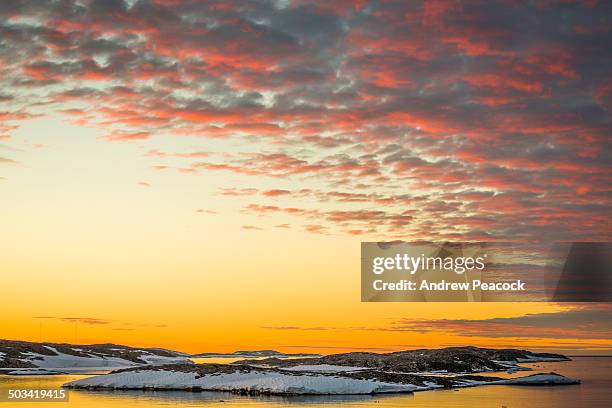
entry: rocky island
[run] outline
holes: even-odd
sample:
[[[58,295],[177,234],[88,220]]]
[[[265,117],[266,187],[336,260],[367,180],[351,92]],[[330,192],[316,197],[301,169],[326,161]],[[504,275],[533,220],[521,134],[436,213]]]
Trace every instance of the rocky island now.
[[[537,374],[512,378],[503,378],[483,373],[529,369],[518,365],[524,362],[551,361],[564,361],[569,359],[559,354],[537,353],[522,350],[506,349],[502,350],[471,347],[456,347],[441,349],[423,349],[381,354],[377,353],[350,353],[284,360],[276,358],[245,360],[232,364],[175,364],[128,368],[101,375],[66,383],[65,388],[98,390],[103,389],[173,390],[204,391],[222,391],[252,395],[262,394],[281,395],[362,394],[413,392],[442,388],[454,388],[484,385],[559,385],[579,384],[579,381],[555,373]]]
[[[109,344],[79,345],[48,343],[39,343],[9,340],[0,340],[0,374],[23,375],[29,374],[33,375],[52,374],[70,371],[95,370],[110,370],[124,367],[179,363],[184,364],[192,364],[188,354],[160,348],[135,348],[121,345]]]

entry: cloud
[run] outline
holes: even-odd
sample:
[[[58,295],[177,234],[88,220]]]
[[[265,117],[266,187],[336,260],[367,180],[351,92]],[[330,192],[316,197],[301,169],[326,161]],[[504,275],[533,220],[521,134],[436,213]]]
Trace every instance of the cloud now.
[[[218,195],[227,196],[249,196],[257,194],[258,190],[253,188],[243,188],[239,189],[235,188],[221,188],[217,193]]]
[[[320,222],[325,222],[345,227],[353,225],[359,225],[368,229],[374,228],[377,226],[386,226],[391,229],[401,228],[410,223],[413,217],[405,211],[401,213],[397,214],[392,213],[381,210],[362,210],[342,211],[338,210],[326,211],[321,211],[317,209],[310,209],[295,207],[281,207],[274,205],[263,205],[252,203],[245,206],[242,211],[246,214],[252,214],[260,216],[275,214],[281,214],[299,217]],[[303,225],[306,231],[314,233],[324,233],[329,228],[322,224],[311,224]],[[353,235],[359,230],[350,230]]]
[[[251,225],[243,225],[242,228],[246,230],[262,230],[262,228],[257,226]]]
[[[102,325],[111,324],[112,321],[104,319],[85,317],[67,317],[45,316],[38,316],[33,319],[49,320],[53,320],[72,323],[78,323],[92,325]]]
[[[441,347],[461,346],[474,343],[476,337],[488,339],[489,344],[495,344],[499,347],[513,347],[536,338],[545,342],[536,349],[565,350],[610,350],[611,346],[609,340],[612,333],[612,308],[605,304],[574,304],[559,312],[533,313],[520,316],[482,319],[423,319],[405,318],[377,326],[334,327],[320,326],[262,326],[267,330],[292,331],[355,331],[378,332],[399,332],[421,334],[449,334],[458,338],[451,343],[437,344]],[[417,344],[390,345],[391,349],[414,349]]]
[[[150,149],[146,154],[146,156],[151,157],[159,157],[163,158],[167,157],[188,158],[205,158],[210,156],[211,154],[208,152],[196,151],[192,152],[174,153],[170,153],[158,150],[159,149]]]
[[[319,331],[332,330],[335,328],[323,327],[309,327],[289,326],[263,326],[260,328],[270,330],[292,331],[294,330],[303,331]]]
[[[213,210],[205,209],[201,209],[201,208],[196,210],[197,213],[216,214],[218,214],[218,212]]]
[[[390,348],[380,347],[359,347],[349,346],[327,345],[316,345],[312,346],[298,345],[284,345],[279,347],[293,348],[316,349],[344,350],[352,350],[360,352],[360,351],[381,352],[387,352],[394,350]]]
[[[558,312],[536,313],[515,317],[480,319],[449,319],[423,320],[406,318],[398,320],[385,330],[404,332],[415,332],[420,333],[443,332],[466,336],[497,338],[535,338],[558,339],[570,338],[575,339],[609,339],[612,334],[612,308],[606,304],[593,304],[595,305],[579,306]]]
[[[8,158],[2,157],[0,157],[0,164],[15,164],[18,163],[14,160]]]
[[[556,2],[508,4],[502,1],[454,2],[285,2],[253,1],[228,5],[217,2],[170,1],[47,1],[17,0],[0,5],[2,52],[0,56],[0,139],[9,141],[22,122],[43,115],[61,115],[74,123],[99,129],[106,141],[150,145],[145,155],[153,168],[195,175],[226,171],[237,178],[226,192],[244,190],[249,178],[265,179],[266,187],[253,193],[297,208],[302,197],[313,201],[318,230],[358,235],[377,234],[386,238],[453,239],[514,239],[609,240],[612,236],[607,216],[611,209],[609,180],[611,157],[612,60],[608,49],[612,34],[605,19],[611,11],[609,2]],[[226,151],[164,151],[160,139],[174,137],[220,140],[234,146]],[[287,182],[300,186],[290,191]]]
[[[262,192],[262,196],[263,195],[267,197],[275,197],[289,194],[292,193],[288,190],[277,189],[273,189],[271,190],[267,190]]]

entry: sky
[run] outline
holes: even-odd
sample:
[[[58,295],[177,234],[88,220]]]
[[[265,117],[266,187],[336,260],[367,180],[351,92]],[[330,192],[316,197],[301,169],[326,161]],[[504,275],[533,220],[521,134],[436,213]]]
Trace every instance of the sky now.
[[[333,2],[271,1],[18,0],[0,3],[0,289],[0,338],[79,343],[111,342],[142,346],[160,346],[193,352],[272,348],[288,352],[382,351],[470,344],[589,354],[612,353],[612,308],[604,304],[504,303],[500,304],[360,303],[360,242],[384,240],[560,242],[610,240],[612,133],[612,3],[601,1],[339,1]]]

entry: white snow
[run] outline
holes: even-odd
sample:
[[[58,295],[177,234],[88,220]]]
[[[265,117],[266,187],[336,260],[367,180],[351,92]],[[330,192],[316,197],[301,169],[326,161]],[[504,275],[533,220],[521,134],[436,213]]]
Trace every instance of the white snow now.
[[[459,382],[464,386],[491,385],[559,385],[580,384],[579,380],[555,374],[535,374],[533,375],[499,380],[489,381],[483,381],[463,379]]]
[[[501,365],[510,366],[514,366],[518,363],[524,363],[547,362],[557,362],[568,361],[563,358],[552,357],[548,357],[532,355],[527,355],[526,358],[516,358],[516,360],[505,361],[501,360],[491,360]]]
[[[531,376],[514,378],[506,380],[503,380],[503,383],[511,385],[521,385],[544,384],[574,384],[579,383],[579,380],[574,379],[566,377],[560,375],[548,374],[536,374]]]
[[[162,356],[154,354],[142,354],[139,358],[147,363],[145,364],[153,365],[174,364],[178,364],[191,363],[191,359],[184,357],[172,357]],[[133,366],[137,364],[132,363]]]
[[[566,361],[565,359],[552,357],[545,357],[531,356],[527,356],[527,358],[516,358],[517,362],[521,363],[536,362],[557,362]]]
[[[62,353],[53,348],[54,347],[46,347],[58,354],[49,356],[30,352],[22,354],[29,356],[27,358],[22,360],[31,362],[40,368],[46,368],[50,369],[59,368],[103,368],[125,367],[135,365],[135,363],[116,357],[102,357],[90,355],[89,357],[76,356]]]
[[[61,374],[60,372],[56,371],[41,369],[27,368],[23,368],[25,369],[16,369],[12,371],[7,372],[6,374],[11,375],[42,375]]]
[[[206,374],[199,377],[197,373],[166,370],[143,369],[119,372],[85,378],[64,384],[64,386],[80,388],[95,387],[118,389],[188,389],[196,387],[210,391],[254,391],[273,394],[364,394],[410,392],[429,390],[444,387],[433,381],[426,381],[423,386],[409,384],[391,383],[374,380],[356,379],[311,372],[307,373],[285,373],[281,371],[265,370],[239,371],[232,373],[222,373]],[[551,373],[549,374],[538,374],[524,377],[486,381],[462,379],[455,383],[455,387],[465,387],[483,385],[554,385],[579,384],[578,380]]]
[[[431,370],[433,371],[411,372],[399,372],[389,371],[387,372],[398,374],[409,374],[413,375],[432,376],[445,376],[443,377],[458,375],[455,373],[450,373],[446,370]]]
[[[134,371],[114,373],[81,379],[65,384],[65,386],[97,386],[115,388],[130,388],[185,389],[196,387],[200,387],[205,390],[231,391],[238,390],[258,391],[263,393],[282,394],[363,394],[408,392],[429,389],[409,384],[397,384],[368,380],[353,379],[319,375],[294,375],[271,371],[259,371],[211,374],[196,378],[197,374],[192,372],[188,373],[162,370],[140,370]]]
[[[35,364],[38,368],[53,369],[84,369],[107,370],[142,365],[122,358],[110,356],[105,357],[91,354],[87,357],[77,356],[62,353],[50,346],[44,346],[58,354],[50,356],[31,352],[22,353],[28,357],[20,359]],[[143,354],[139,357],[148,364],[152,365],[182,363],[191,363],[190,359],[182,357],[167,357],[151,354],[143,351]]]
[[[437,383],[427,381],[423,381],[423,382],[425,386],[423,387],[419,387],[418,391],[430,389],[440,388],[444,388],[443,387],[442,385],[435,384]]]
[[[509,374],[513,374],[520,371],[533,371],[533,369],[529,367],[516,366],[514,367],[510,367],[506,372]]]

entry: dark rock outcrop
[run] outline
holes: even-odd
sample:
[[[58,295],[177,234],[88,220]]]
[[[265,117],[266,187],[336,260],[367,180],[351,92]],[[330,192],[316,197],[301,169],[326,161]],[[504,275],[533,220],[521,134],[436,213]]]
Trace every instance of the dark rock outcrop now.
[[[273,367],[287,367],[301,365],[313,365],[324,364],[368,368],[406,373],[419,372],[444,371],[452,373],[469,373],[506,370],[509,366],[499,363],[500,361],[517,363],[522,360],[540,359],[544,360],[555,359],[560,361],[569,360],[565,355],[546,353],[535,353],[524,350],[508,349],[492,349],[473,347],[452,347],[439,349],[421,349],[388,353],[373,353],[359,352],[336,354],[312,358],[288,359],[290,360],[274,358],[258,360],[241,360],[235,364],[255,364]]]

